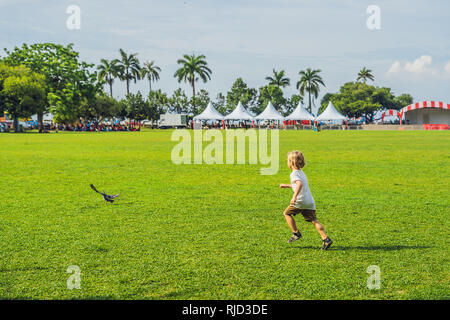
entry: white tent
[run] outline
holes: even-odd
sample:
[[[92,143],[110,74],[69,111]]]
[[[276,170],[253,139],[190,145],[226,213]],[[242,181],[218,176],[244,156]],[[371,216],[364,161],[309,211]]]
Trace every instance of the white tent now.
[[[225,116],[224,120],[253,120],[254,118],[243,106],[239,100],[239,102],[237,106],[229,115]]]
[[[209,102],[205,110],[200,114],[194,117],[194,120],[223,120],[224,118],[224,116],[217,111],[212,105],[211,102]]]
[[[284,118],[287,120],[314,120],[314,118],[306,109],[305,110],[301,104],[301,102],[299,102],[299,103],[295,110],[289,115]]]
[[[273,106],[271,102],[269,102],[267,106],[263,112],[254,118],[256,120],[277,120],[282,121],[286,119],[273,107]]]
[[[43,121],[53,121],[54,116],[51,113],[47,113],[43,115]],[[31,120],[36,121],[38,121],[38,117],[37,115],[33,115],[31,118]]]
[[[337,120],[347,120],[347,117],[338,112],[334,106],[331,101],[330,101],[327,107],[323,113],[318,116],[315,120],[318,121]]]

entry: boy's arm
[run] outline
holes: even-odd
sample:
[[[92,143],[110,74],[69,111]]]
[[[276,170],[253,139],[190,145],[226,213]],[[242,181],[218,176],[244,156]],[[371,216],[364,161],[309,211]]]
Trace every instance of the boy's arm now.
[[[299,194],[302,187],[302,184],[300,180],[296,180],[296,182],[295,180],[296,186],[293,197],[291,200],[290,204],[293,205],[295,204],[298,194]]]
[[[286,188],[291,188],[291,185],[287,184],[280,184],[280,186],[279,186],[281,189]]]

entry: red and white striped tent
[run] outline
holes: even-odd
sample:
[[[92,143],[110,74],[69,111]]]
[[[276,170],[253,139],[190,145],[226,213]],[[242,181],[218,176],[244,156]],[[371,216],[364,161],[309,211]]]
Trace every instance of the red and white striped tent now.
[[[384,121],[385,116],[396,116],[400,118],[401,118],[402,114],[400,111],[400,110],[399,110],[390,109],[386,110],[382,113],[381,118],[382,116],[382,121]]]
[[[405,107],[400,110],[400,119],[402,119],[404,113],[405,115],[405,122],[408,118],[412,123],[421,124],[431,124],[435,123],[450,124],[450,104],[439,101],[423,101],[414,103]]]

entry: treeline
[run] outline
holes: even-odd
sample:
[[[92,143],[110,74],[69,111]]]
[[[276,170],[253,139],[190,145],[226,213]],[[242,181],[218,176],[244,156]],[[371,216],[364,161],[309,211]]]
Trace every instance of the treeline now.
[[[297,93],[285,98],[283,89],[291,85],[290,79],[285,76],[285,71],[272,70],[272,74],[266,77],[267,84],[257,88],[251,88],[239,77],[225,94],[219,93],[215,98],[211,98],[206,90],[196,91],[196,83],[200,80],[204,82],[210,81],[212,72],[208,66],[205,55],[185,55],[177,61],[179,67],[173,76],[179,83],[185,82],[192,88],[192,95],[188,96],[180,87],[170,95],[160,90],[152,90],[152,84],[160,79],[161,68],[153,61],[140,62],[136,53],[129,54],[120,48],[118,58],[112,60],[102,59],[98,65],[90,64],[79,59],[79,53],[74,50],[72,44],[66,46],[51,43],[25,44],[10,51],[5,49],[6,55],[0,59],[0,113],[7,112],[15,119],[15,125],[17,129],[17,119],[37,114],[40,128],[42,128],[43,114],[51,112],[56,122],[67,124],[90,121],[101,121],[106,118],[112,118],[156,121],[162,113],[171,112],[186,113],[195,115],[203,111],[210,101],[221,114],[228,114],[233,110],[239,101],[249,110],[256,114],[260,113],[270,101],[282,114],[286,115],[293,111],[299,102],[303,101],[311,113],[321,89],[325,84],[320,70],[307,69],[299,71],[296,85]],[[377,110],[384,108],[398,109],[412,102],[412,97],[406,93],[396,98],[389,88],[382,88],[368,85],[367,81],[374,80],[371,70],[363,68],[358,75],[356,82],[350,82],[343,85],[338,93],[326,93],[321,102],[321,109],[331,100],[341,112],[351,117],[366,116],[369,120]],[[119,100],[113,98],[113,83],[117,80],[122,81],[126,87],[126,98]],[[142,92],[132,93],[129,85],[138,81],[148,81],[149,91],[145,96]]]

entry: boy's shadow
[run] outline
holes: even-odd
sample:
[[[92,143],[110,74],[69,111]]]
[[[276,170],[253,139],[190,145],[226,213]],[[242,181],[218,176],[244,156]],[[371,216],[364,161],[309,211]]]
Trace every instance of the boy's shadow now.
[[[412,246],[399,245],[397,246],[393,245],[379,246],[341,246],[337,245],[329,248],[327,251],[343,251],[360,250],[364,251],[367,250],[372,251],[370,250],[389,251],[394,251],[408,249],[426,249],[431,248],[433,247],[427,246],[422,246],[418,245]],[[297,249],[312,249],[316,250],[319,248],[316,246],[298,246]]]

